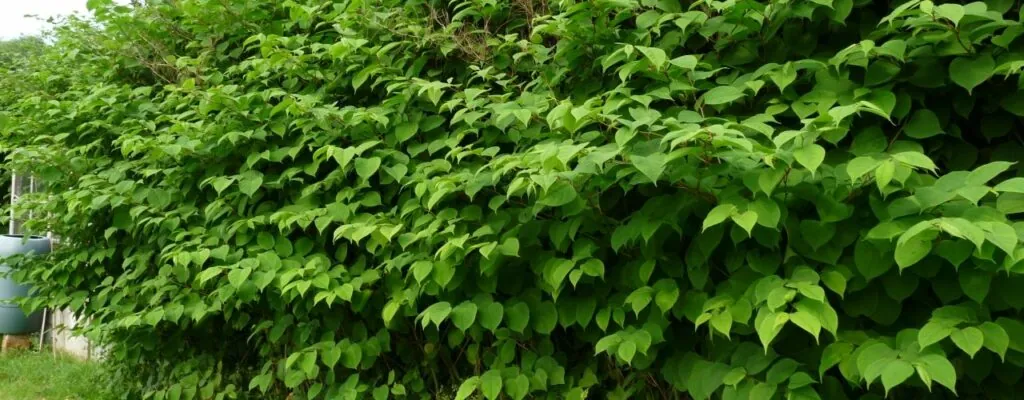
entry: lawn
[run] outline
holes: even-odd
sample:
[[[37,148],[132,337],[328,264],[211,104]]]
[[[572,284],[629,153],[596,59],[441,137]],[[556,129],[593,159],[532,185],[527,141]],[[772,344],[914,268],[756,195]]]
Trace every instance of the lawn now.
[[[0,400],[98,400],[111,398],[102,390],[101,372],[96,364],[79,361],[69,356],[56,356],[51,351],[38,352],[18,352],[0,355]]]

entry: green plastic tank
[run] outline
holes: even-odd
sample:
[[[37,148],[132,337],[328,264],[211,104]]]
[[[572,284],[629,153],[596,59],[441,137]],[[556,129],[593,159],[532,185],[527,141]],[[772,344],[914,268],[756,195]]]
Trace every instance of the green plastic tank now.
[[[37,312],[28,316],[13,302],[15,298],[24,297],[29,294],[30,287],[16,282],[7,275],[11,268],[5,264],[0,264],[0,334],[24,334],[39,330],[41,322],[41,313]],[[18,254],[44,254],[49,252],[51,248],[50,239],[42,236],[30,236],[26,239],[25,235],[0,235],[0,258]]]

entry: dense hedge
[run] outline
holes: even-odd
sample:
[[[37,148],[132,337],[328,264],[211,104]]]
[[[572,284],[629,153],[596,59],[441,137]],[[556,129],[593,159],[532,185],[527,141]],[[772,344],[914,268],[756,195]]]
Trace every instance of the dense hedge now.
[[[128,398],[480,398],[616,399],[639,398],[807,399],[951,397],[1011,398],[1024,389],[1024,282],[1022,145],[1024,30],[1017,1],[999,0],[966,4],[848,0],[630,0],[276,1],[153,0],[130,8],[91,0],[97,23],[73,19],[60,25],[41,56],[28,56],[1,79],[2,139],[9,169],[33,171],[49,184],[49,193],[23,201],[18,212],[34,211],[30,227],[61,234],[63,246],[49,257],[21,264],[19,276],[35,283],[41,294],[30,305],[69,307],[93,319],[89,334],[107,343],[115,382]]]

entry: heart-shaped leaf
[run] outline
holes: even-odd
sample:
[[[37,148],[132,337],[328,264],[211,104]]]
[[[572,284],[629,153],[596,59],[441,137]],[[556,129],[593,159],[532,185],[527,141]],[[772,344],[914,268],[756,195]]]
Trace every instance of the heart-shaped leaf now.
[[[971,58],[965,57],[959,57],[953,60],[949,68],[949,72],[951,80],[971,93],[973,89],[988,79],[992,76],[995,68],[995,62],[991,56],[986,54]]]

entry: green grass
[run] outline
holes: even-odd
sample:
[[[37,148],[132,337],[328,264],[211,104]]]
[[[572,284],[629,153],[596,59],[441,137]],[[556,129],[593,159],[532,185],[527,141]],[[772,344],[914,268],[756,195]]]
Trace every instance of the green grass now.
[[[59,355],[55,356],[51,351],[45,349],[42,353],[32,352],[17,352],[0,355],[0,400],[103,400],[111,398],[103,389],[102,372],[97,364],[79,361],[69,356]]]

